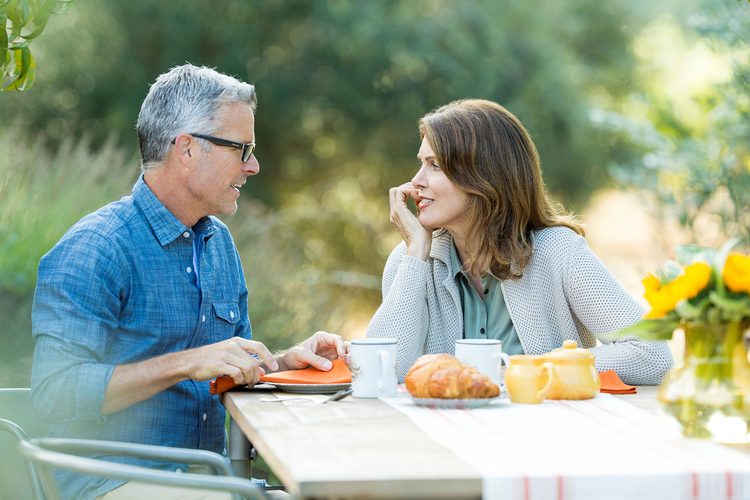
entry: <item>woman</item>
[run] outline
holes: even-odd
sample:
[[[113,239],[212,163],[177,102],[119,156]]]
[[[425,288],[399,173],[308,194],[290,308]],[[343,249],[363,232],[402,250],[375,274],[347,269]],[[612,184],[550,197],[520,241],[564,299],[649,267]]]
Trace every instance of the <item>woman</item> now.
[[[673,362],[666,343],[648,343],[632,339],[614,341],[610,334],[641,319],[643,311],[636,301],[627,294],[586,244],[580,224],[548,198],[542,178],[538,153],[527,131],[515,116],[497,103],[483,100],[461,100],[443,106],[421,118],[419,128],[422,141],[418,156],[420,167],[412,181],[390,190],[391,221],[405,240],[393,250],[386,264],[382,282],[383,302],[368,326],[368,337],[398,337],[398,372],[401,379],[418,356],[427,353],[453,352],[457,338],[491,338],[503,340],[503,350],[510,354],[542,354],[560,346],[565,339],[573,339],[594,354],[598,371],[614,369],[624,382],[632,384],[658,384]],[[418,217],[406,207],[409,197],[417,203]],[[595,347],[598,338],[604,345]]]

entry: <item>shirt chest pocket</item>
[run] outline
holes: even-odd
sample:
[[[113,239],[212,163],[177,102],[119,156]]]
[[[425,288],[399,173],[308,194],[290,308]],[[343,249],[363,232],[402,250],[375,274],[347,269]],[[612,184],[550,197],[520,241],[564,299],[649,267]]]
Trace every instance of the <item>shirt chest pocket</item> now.
[[[224,340],[232,337],[235,335],[237,323],[241,320],[239,306],[237,301],[219,301],[212,303],[212,309],[214,317],[211,327],[211,337],[213,342]]]

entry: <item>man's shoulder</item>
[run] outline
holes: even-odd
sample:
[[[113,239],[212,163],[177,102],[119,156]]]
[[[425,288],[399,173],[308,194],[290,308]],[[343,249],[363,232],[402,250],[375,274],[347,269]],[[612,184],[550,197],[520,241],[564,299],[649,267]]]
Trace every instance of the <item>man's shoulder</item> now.
[[[131,222],[138,212],[135,207],[131,196],[126,196],[119,200],[112,202],[85,216],[75,223],[62,237],[61,242],[84,235],[93,235],[104,239],[111,242],[117,239],[117,235],[121,234],[123,227]]]

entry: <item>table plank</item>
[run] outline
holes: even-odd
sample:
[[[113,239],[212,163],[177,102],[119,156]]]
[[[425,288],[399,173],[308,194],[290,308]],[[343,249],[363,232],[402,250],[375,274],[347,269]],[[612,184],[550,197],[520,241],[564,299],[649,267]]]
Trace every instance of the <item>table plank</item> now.
[[[382,401],[352,398],[325,405],[298,400],[283,403],[263,401],[270,393],[230,392],[224,395],[223,401],[232,417],[292,495],[302,498],[374,498],[414,498],[419,496],[433,498],[481,498],[482,483],[479,472],[429,437],[405,416]],[[373,437],[372,428],[388,430]]]

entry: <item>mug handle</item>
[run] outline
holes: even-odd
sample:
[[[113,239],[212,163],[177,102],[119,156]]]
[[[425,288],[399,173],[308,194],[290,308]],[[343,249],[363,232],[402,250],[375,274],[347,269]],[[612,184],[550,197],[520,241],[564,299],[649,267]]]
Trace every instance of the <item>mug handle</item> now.
[[[537,398],[544,399],[551,388],[556,377],[556,369],[551,362],[545,362],[540,366],[541,370],[546,371],[547,375],[547,382],[543,388],[537,393]]]
[[[508,354],[502,352],[498,352],[493,355],[493,359],[494,359],[496,363],[499,359],[503,362],[497,363],[497,370],[498,380],[500,380],[500,384],[498,385],[504,386],[504,380],[501,380],[502,370],[502,366],[504,363],[506,368],[510,366],[510,358]]]
[[[381,369],[380,376],[377,383],[377,387],[379,391],[383,391],[385,388],[385,380],[387,376],[388,372],[388,368],[391,363],[391,357],[389,352],[385,350],[380,350],[379,355],[381,363]]]

